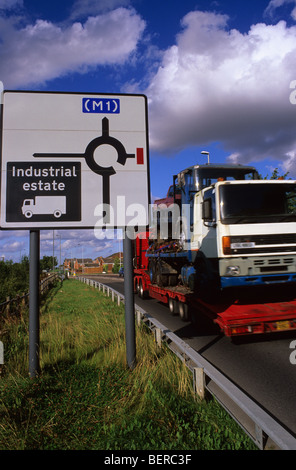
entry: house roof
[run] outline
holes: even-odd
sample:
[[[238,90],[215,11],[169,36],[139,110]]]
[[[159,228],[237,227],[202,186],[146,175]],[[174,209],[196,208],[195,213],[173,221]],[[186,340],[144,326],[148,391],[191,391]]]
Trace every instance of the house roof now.
[[[63,263],[68,262],[77,262],[77,263],[86,265],[87,264],[95,264],[98,260],[100,263],[107,264],[113,264],[117,258],[122,260],[123,262],[123,253],[121,252],[117,252],[105,258],[101,256],[96,257],[93,261],[91,258],[66,258]]]

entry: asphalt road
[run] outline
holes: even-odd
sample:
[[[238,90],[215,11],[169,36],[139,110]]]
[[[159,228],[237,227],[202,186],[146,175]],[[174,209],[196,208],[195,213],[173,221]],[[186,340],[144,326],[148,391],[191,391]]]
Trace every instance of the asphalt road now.
[[[243,340],[234,341],[220,333],[219,329],[208,319],[202,316],[196,319],[194,323],[189,322],[185,323],[177,316],[171,316],[167,307],[154,299],[141,300],[136,294],[134,302],[180,337],[210,362],[268,412],[285,427],[296,436],[296,366],[290,362],[290,355],[295,350],[290,348],[290,344],[296,337],[296,332],[284,332],[264,336],[247,337]],[[124,294],[124,280],[116,276],[103,275],[101,276],[87,276],[112,287],[112,288]]]

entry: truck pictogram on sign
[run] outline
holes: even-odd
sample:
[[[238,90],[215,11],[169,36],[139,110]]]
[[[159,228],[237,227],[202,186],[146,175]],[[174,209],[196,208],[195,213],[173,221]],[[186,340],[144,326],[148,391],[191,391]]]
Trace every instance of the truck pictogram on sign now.
[[[49,214],[53,214],[55,218],[60,218],[62,214],[66,214],[66,196],[36,196],[35,199],[24,199],[22,207],[22,213],[26,218],[30,218],[34,215]]]

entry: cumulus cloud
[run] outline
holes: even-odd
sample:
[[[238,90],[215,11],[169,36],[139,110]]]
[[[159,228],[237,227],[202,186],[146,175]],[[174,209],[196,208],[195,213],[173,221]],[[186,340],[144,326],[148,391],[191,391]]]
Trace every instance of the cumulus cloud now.
[[[251,26],[247,34],[243,34],[235,29],[230,30],[227,25],[227,16],[210,12],[193,11],[186,15],[182,21],[182,30],[176,39],[176,43],[165,52],[162,63],[146,91],[150,104],[150,114],[151,148],[159,152],[174,152],[192,145],[203,145],[220,141],[231,154],[231,159],[245,163],[266,158],[283,158],[290,167],[295,166],[296,132],[296,107],[291,105],[289,98],[289,87],[291,80],[296,79],[295,65],[296,61],[296,26],[289,27],[283,20],[272,26],[262,23]]]
[[[75,0],[74,5],[73,3],[70,19],[77,19],[82,17],[95,16],[104,12],[109,11],[115,9],[119,7],[129,6],[131,4],[131,0]],[[9,0],[12,1],[18,1],[16,0]]]
[[[107,254],[113,253],[119,250],[118,240],[121,240],[120,236],[116,237],[116,243],[111,239],[106,238],[98,239],[95,235],[94,230],[83,230],[45,230],[40,232],[40,245],[41,257],[45,254],[51,256],[54,250],[57,257],[61,256],[62,261],[66,258],[76,257],[80,258],[85,257],[90,258],[94,258],[100,255],[104,256]],[[53,239],[54,241],[54,247],[53,244]]]
[[[291,17],[295,20],[296,20],[296,0],[271,0],[268,5],[264,12],[266,16],[273,17],[278,9],[281,7],[289,5],[294,4],[294,7],[291,13]]]
[[[0,258],[4,258],[6,260],[10,259],[14,259],[14,261],[18,261],[23,257],[21,256],[27,255],[28,247],[28,239],[26,231],[15,231],[11,232],[9,231],[1,232],[0,241],[0,254],[1,252]]]
[[[29,24],[21,27],[16,17],[0,17],[0,76],[6,88],[21,87],[32,85],[41,84],[51,79],[62,76],[71,72],[86,72],[91,67],[110,64],[123,64],[135,50],[145,27],[145,23],[134,10],[123,8],[116,9],[96,16],[89,17],[84,23],[76,22],[66,26],[61,26],[45,20],[38,20],[33,24]]]
[[[23,6],[23,0],[0,0],[0,10],[11,10]]]

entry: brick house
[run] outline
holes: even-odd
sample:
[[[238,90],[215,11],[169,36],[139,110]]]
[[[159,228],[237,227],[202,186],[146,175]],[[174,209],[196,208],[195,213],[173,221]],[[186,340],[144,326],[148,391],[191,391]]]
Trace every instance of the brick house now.
[[[123,263],[123,254],[118,252],[111,255],[105,258],[101,257],[98,257],[93,260],[89,258],[79,259],[78,258],[66,259],[64,261],[64,267],[70,271],[80,272],[84,274],[99,274],[104,272],[104,268],[108,273],[112,273],[112,271],[115,261],[117,258],[121,259],[121,266]]]

